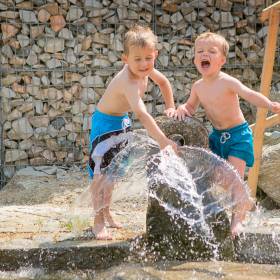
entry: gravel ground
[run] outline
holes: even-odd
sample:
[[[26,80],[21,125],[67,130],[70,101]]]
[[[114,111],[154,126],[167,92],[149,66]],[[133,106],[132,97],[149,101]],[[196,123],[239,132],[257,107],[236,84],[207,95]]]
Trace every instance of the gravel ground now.
[[[6,237],[13,238],[29,238],[34,232],[30,223],[26,227],[26,222],[22,221],[31,219],[24,216],[26,212],[34,212],[37,216],[39,210],[42,217],[45,208],[47,219],[40,221],[40,223],[50,223],[51,220],[60,220],[61,228],[61,232],[68,232],[75,231],[78,226],[80,230],[92,225],[91,209],[89,206],[89,193],[87,189],[89,181],[86,173],[76,168],[69,170],[62,170],[58,168],[51,174],[41,174],[36,170],[27,175],[16,174],[0,192],[0,206],[2,209],[0,216],[1,221],[9,224],[16,223],[18,228],[24,229],[19,231],[10,231],[2,227],[0,231],[0,240]],[[127,182],[117,186],[113,194],[113,201],[111,207],[113,215],[117,221],[123,224],[123,229],[110,229],[114,240],[126,240],[137,236],[145,231],[145,220],[147,201],[146,194],[141,183],[133,184]],[[52,206],[54,210],[60,207],[61,211],[53,210],[50,218],[49,212]],[[38,222],[34,223],[34,228],[38,228]],[[14,213],[14,209],[18,209],[16,216]],[[45,224],[41,227],[50,228]],[[83,208],[76,208],[82,204]],[[72,214],[71,223],[69,218]]]

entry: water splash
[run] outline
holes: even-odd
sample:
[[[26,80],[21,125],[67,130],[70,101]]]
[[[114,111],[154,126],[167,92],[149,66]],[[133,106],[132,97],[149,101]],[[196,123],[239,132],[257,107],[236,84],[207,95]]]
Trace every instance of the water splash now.
[[[217,237],[217,231],[216,224],[222,223],[223,219],[219,220],[222,215],[226,214],[227,219],[232,210],[243,211],[243,207],[249,199],[248,187],[233,168],[228,163],[209,151],[201,148],[185,146],[180,149],[179,155],[176,155],[170,147],[160,152],[157,144],[142,131],[140,133],[130,132],[126,134],[127,145],[112,161],[110,165],[103,171],[107,180],[115,183],[113,200],[122,199],[130,196],[136,188],[143,196],[147,194],[147,184],[149,187],[149,200],[156,200],[158,203],[172,219],[173,227],[180,228],[182,222],[187,224],[191,230],[185,234],[195,233],[195,237],[190,238],[203,238],[216,256],[218,250],[216,245]],[[90,198],[90,190],[88,189],[82,196]],[[107,204],[103,204],[98,209],[109,206]],[[109,184],[104,183],[104,190],[106,193],[106,186]],[[214,227],[209,225],[209,223],[215,223]],[[159,186],[165,186],[165,189],[160,189]]]

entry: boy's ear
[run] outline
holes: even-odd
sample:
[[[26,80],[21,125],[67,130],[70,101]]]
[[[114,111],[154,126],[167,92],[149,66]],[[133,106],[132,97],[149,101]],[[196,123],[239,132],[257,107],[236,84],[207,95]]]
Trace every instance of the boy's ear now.
[[[222,60],[222,64],[223,66],[226,62],[226,58],[227,57],[223,56]]]
[[[122,54],[121,58],[123,63],[127,64],[127,58],[128,60],[127,55],[123,54]]]
[[[155,55],[155,57],[156,59],[159,53],[158,50],[156,50],[154,51]]]

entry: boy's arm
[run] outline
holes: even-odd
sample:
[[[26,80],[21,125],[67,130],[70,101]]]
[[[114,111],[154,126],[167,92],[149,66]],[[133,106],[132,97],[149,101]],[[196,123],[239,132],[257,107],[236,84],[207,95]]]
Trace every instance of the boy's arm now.
[[[165,113],[168,117],[172,117],[175,116],[176,113],[174,101],[172,88],[170,83],[168,79],[162,73],[155,69],[154,69],[149,76],[153,81],[154,83],[158,85],[162,93],[165,104],[166,110],[164,111]]]
[[[146,107],[143,101],[140,96],[140,92],[138,88],[135,86],[128,86],[126,92],[125,90],[125,95],[132,110],[145,128],[147,129],[149,135],[157,141],[161,149],[165,148],[167,145],[171,145],[176,152],[177,148],[176,144],[165,136],[165,135],[158,126],[152,116],[147,112]]]
[[[264,95],[249,88],[243,84],[238,80],[234,78],[232,82],[232,86],[234,91],[235,92],[244,99],[257,107],[266,108],[272,112],[275,113],[280,114],[280,103],[278,102],[273,102],[270,100],[265,96]]]
[[[182,120],[187,116],[191,117],[195,112],[198,107],[200,102],[196,93],[196,85],[194,84],[191,90],[191,92],[190,96],[186,102],[178,107],[177,110],[177,118],[180,120]]]

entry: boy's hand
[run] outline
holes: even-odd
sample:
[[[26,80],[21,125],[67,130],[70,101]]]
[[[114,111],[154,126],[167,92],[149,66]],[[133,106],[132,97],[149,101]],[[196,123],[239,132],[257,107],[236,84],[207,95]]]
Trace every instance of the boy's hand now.
[[[165,113],[167,117],[172,118],[174,117],[175,119],[177,116],[177,112],[175,108],[169,108],[165,110],[164,113]]]
[[[280,114],[280,103],[278,102],[271,102],[270,105],[269,110],[274,113],[279,114]]]
[[[167,140],[162,143],[158,143],[160,144],[160,149],[164,149],[166,146],[170,145],[176,154],[178,154],[178,145],[174,142],[171,140],[167,138],[165,139]]]
[[[186,108],[185,104],[178,106],[177,111],[177,116],[178,120],[184,120],[185,118],[185,116],[187,116],[191,117],[192,115]]]

